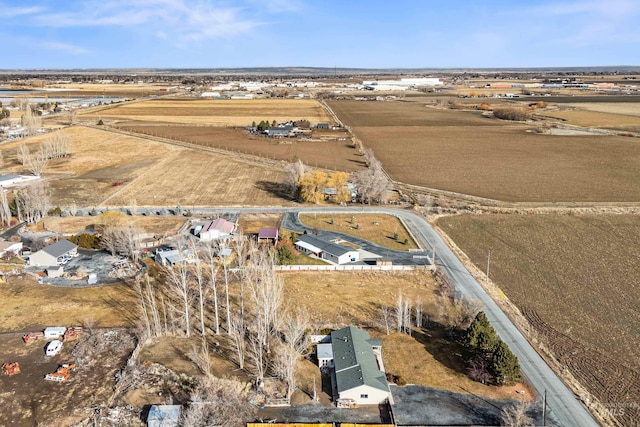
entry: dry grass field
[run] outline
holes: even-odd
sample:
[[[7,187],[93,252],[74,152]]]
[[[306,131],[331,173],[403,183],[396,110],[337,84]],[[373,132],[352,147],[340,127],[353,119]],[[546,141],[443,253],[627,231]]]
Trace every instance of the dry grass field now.
[[[305,164],[316,167],[321,167],[335,170],[352,171],[362,167],[361,157],[353,147],[351,141],[325,140],[306,141],[299,139],[280,138],[272,139],[250,134],[244,130],[228,128],[203,126],[175,126],[125,123],[118,126],[128,131],[178,140],[204,146],[239,152],[279,160],[291,161],[302,160]]]
[[[541,114],[547,117],[558,118],[570,124],[579,126],[588,127],[606,128],[626,130],[640,130],[640,116],[622,114],[610,112],[588,111],[575,109],[577,110],[545,111]],[[612,110],[616,110],[615,106]]]
[[[640,179],[640,141],[634,138],[601,136],[567,136],[536,134],[528,131],[530,126],[485,118],[474,112],[439,110],[424,107],[423,103],[335,101],[330,104],[341,118],[364,143],[373,150],[391,176],[397,181],[505,201],[615,202],[640,201],[640,188],[636,184]]]
[[[455,310],[447,300],[439,297],[431,275],[420,272],[389,273],[385,272],[290,272],[285,274],[285,303],[306,310],[317,328],[332,327],[337,328],[349,325],[369,325],[381,322],[380,306],[385,305],[394,306],[399,292],[414,302],[419,295],[424,303],[424,311],[435,324],[440,321],[440,313],[449,310]],[[417,333],[412,337],[396,334],[373,333],[383,340],[383,357],[388,372],[402,376],[410,383],[435,386],[458,392],[469,392],[489,397],[512,398],[515,394],[512,388],[489,387],[473,381],[459,371],[464,369],[464,361],[460,355],[461,348],[447,338],[441,329],[435,327]]]
[[[320,104],[316,100],[303,99],[297,100],[277,99],[231,100],[189,99],[158,99],[125,105],[121,105],[95,113],[89,112],[85,117],[107,120],[127,120],[217,126],[249,126],[254,121],[259,122],[263,120],[282,122],[293,120],[307,119],[314,124],[320,122],[332,122],[331,118]]]
[[[238,222],[238,229],[244,234],[257,234],[261,228],[279,228],[282,220],[282,214],[254,213],[244,213],[239,215]]]
[[[570,104],[566,104],[567,106],[581,109],[589,111],[632,116],[640,117],[640,102],[622,102],[618,103],[604,102],[581,102],[583,103]]]
[[[44,177],[56,177],[49,182],[53,204],[65,206],[74,202],[81,206],[90,206],[96,204],[119,188],[113,183],[126,183],[134,179],[165,156],[176,151],[176,147],[84,127],[72,127],[60,130],[71,140],[73,153],[70,158],[51,161],[44,172]],[[29,174],[16,160],[17,149],[24,141],[32,151],[37,150],[37,146],[46,140],[47,135],[40,135],[3,145],[1,150],[5,163],[5,167],[9,166],[11,172]]]
[[[68,206],[75,202],[79,207],[96,205],[108,199],[108,204],[130,205],[134,198],[138,205],[197,205],[244,204],[253,205],[280,204],[283,200],[277,195],[279,186],[283,179],[283,173],[276,169],[234,161],[229,159],[153,141],[90,128],[76,126],[62,130],[72,142],[74,152],[70,158],[51,161],[43,174],[49,181],[53,205]],[[20,144],[25,141],[33,152],[47,138],[45,134],[21,141],[3,145],[1,152],[10,171],[16,173],[29,173],[16,161],[16,153]]]
[[[334,215],[324,214],[302,214],[299,216],[302,223],[310,227],[344,233],[358,237],[387,248],[400,251],[419,248],[415,242],[399,219],[389,215],[382,215],[362,214],[354,215],[338,214]],[[398,240],[394,239],[395,234],[398,234]],[[360,229],[356,229],[356,225],[359,225]],[[408,243],[404,244],[406,238]],[[354,221],[350,221],[353,217]]]
[[[32,278],[24,278],[20,279],[16,276],[10,278],[7,284],[3,284],[0,288],[0,293],[3,303],[3,308],[0,312],[0,332],[35,330],[40,330],[47,326],[58,325],[63,326],[80,325],[91,325],[97,327],[122,326],[130,325],[136,321],[137,304],[137,297],[129,285],[117,285],[88,288],[68,288],[37,284]]]
[[[636,402],[640,389],[640,354],[637,350],[640,340],[640,314],[638,310],[640,266],[640,218],[631,215],[599,216],[522,216],[512,215],[464,216],[441,218],[437,224],[444,230],[481,270],[485,270],[487,253],[491,249],[491,278],[519,308],[533,325],[542,341],[546,342],[556,357],[586,388],[603,402]]]
[[[482,116],[481,112],[455,111],[447,109],[438,109],[425,106],[427,102],[405,101],[329,101],[328,104],[344,123],[352,127],[368,127],[391,126],[399,127],[426,126],[495,126],[495,121]]]
[[[151,233],[160,235],[166,233],[170,235],[177,232],[181,226],[185,223],[185,218],[164,216],[156,217],[138,216],[128,216],[123,214],[123,223],[128,225],[131,224],[141,229],[145,233]],[[77,234],[86,230],[90,230],[99,224],[99,217],[87,216],[81,217],[47,217],[35,226],[41,227],[47,230],[67,234]]]
[[[152,167],[148,169],[137,179],[106,200],[103,205],[129,205],[133,199],[140,206],[172,206],[180,204],[186,209],[192,206],[243,205],[255,206],[284,204],[278,193],[278,189],[284,178],[284,173],[277,169],[243,163],[201,152],[184,149],[179,149],[168,154]]]

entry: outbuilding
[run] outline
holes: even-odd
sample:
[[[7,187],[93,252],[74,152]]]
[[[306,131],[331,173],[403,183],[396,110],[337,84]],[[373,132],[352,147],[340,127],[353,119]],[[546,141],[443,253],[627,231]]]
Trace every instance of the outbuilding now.
[[[30,255],[29,260],[29,264],[35,266],[50,266],[64,264],[74,257],[78,256],[77,250],[78,246],[66,239],[63,239],[38,251]]]
[[[66,327],[48,327],[44,329],[44,338],[47,339],[53,339],[58,338],[64,335],[67,329]]]
[[[359,261],[359,251],[353,248],[336,244],[308,234],[304,234],[297,238],[295,245],[297,250],[303,253],[313,255],[339,265],[355,262]]]

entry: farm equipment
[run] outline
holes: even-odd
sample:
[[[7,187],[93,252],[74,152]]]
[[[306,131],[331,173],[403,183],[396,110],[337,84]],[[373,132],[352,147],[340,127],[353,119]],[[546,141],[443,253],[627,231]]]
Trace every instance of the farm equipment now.
[[[39,340],[44,338],[44,332],[30,332],[22,336],[24,342],[28,344],[28,343]]]
[[[76,338],[83,333],[83,328],[81,327],[69,327],[64,334],[64,336],[63,340],[66,341],[71,339]]]
[[[2,369],[4,374],[10,376],[20,373],[20,367],[18,362],[14,362],[12,363],[6,363],[2,364]]]
[[[64,364],[59,367],[55,372],[47,374],[45,377],[45,380],[60,382],[65,382],[69,376],[69,372],[76,368],[76,364],[74,363],[72,364]]]

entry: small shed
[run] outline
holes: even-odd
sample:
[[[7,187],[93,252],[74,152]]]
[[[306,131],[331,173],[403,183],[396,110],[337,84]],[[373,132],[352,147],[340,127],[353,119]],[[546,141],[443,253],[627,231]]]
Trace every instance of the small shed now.
[[[63,275],[64,269],[63,271],[63,266],[55,265],[57,266],[50,266],[46,267],[46,273],[48,277],[53,278],[61,277]]]
[[[258,240],[259,242],[263,240],[269,240],[273,242],[274,244],[277,243],[278,239],[278,229],[276,228],[260,228],[259,231],[258,236]]]
[[[147,419],[147,427],[178,427],[181,411],[181,405],[151,405]]]
[[[44,338],[47,339],[58,338],[64,335],[67,329],[66,327],[48,327],[44,329]]]

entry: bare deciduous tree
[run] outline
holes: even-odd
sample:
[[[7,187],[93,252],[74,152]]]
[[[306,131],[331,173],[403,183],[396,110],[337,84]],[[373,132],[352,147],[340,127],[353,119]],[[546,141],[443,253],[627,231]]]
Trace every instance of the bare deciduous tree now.
[[[0,220],[3,226],[8,227],[11,223],[11,212],[8,201],[6,192],[0,192]]]
[[[212,377],[208,377],[201,383],[199,388],[191,397],[191,402],[182,413],[180,425],[186,427],[214,426],[237,427],[244,427],[247,423],[255,418],[255,406],[246,404],[250,397],[250,390],[246,385],[236,380]]]
[[[231,323],[229,327],[229,334],[233,342],[234,346],[236,350],[237,362],[240,369],[244,369],[244,364],[246,349],[246,328],[243,317],[236,315],[231,318],[232,319]]]
[[[36,222],[47,215],[50,208],[49,199],[49,194],[47,184],[43,182],[36,182],[18,191],[15,198],[18,220],[30,223]]]
[[[528,403],[520,402],[521,403],[505,406],[501,412],[501,425],[507,427],[534,427],[536,422],[527,414],[529,407]]]
[[[391,309],[388,305],[384,305],[381,307],[382,319],[384,328],[385,326],[386,334],[389,335],[390,333],[390,327]]]
[[[67,135],[59,131],[57,131],[48,135],[47,139],[45,140],[44,147],[44,151],[48,159],[57,159],[67,157],[71,155],[72,147],[71,142]]]
[[[202,258],[209,266],[209,270],[208,274],[211,285],[214,310],[214,328],[216,336],[220,334],[220,328],[219,311],[217,287],[217,270],[220,261],[218,257],[219,251],[219,246],[215,240],[206,242],[201,253]]]
[[[423,306],[421,297],[417,296],[415,307],[415,324],[417,328],[421,328],[423,324],[422,323]]]
[[[284,168],[286,174],[286,178],[285,185],[286,183],[287,190],[291,197],[295,197],[297,193],[298,185],[302,177],[305,173],[305,167],[301,160],[299,160],[296,162],[287,163]]]
[[[371,149],[364,149],[364,158],[368,168],[355,172],[353,176],[359,194],[363,203],[371,204],[375,201],[382,203],[386,203],[386,195],[391,190],[392,186],[379,160],[376,159]]]
[[[206,332],[205,323],[205,297],[206,299],[204,288],[204,273],[199,259],[195,264],[194,270],[196,285],[197,283],[199,310],[200,318],[201,334],[204,338]],[[195,241],[191,243],[195,245]]]
[[[122,256],[129,257],[133,262],[137,262],[140,254],[141,246],[140,229],[132,225],[127,225],[125,226],[104,226],[101,231],[102,238],[101,243],[102,247],[108,251],[113,255],[117,254]]]
[[[172,286],[172,289],[181,302],[183,307],[181,315],[184,317],[184,326],[185,334],[188,338],[190,335],[190,311],[191,299],[189,269],[186,263],[178,263],[171,267],[164,268]]]
[[[211,367],[212,369],[211,359],[207,344],[206,337],[202,336],[200,345],[194,344],[192,346],[191,358],[192,360],[204,375],[209,376],[211,375]]]
[[[397,299],[396,306],[395,315],[396,313],[396,324],[397,332],[399,333],[403,331],[403,325],[404,315],[403,317],[404,311],[404,307],[402,293],[400,292]]]
[[[29,149],[27,145],[23,143],[19,147],[16,154],[17,159],[20,164],[26,166],[29,160],[30,154]]]
[[[28,102],[24,110],[25,112],[21,118],[22,124],[25,129],[25,135],[30,136],[36,134],[41,127],[42,123],[41,117],[35,113]]]
[[[295,384],[296,368],[298,361],[307,350],[308,346],[306,331],[308,327],[308,315],[304,312],[297,312],[296,315],[287,314],[283,322],[284,327],[282,334],[284,340],[279,347],[275,362],[275,369],[279,377],[287,383],[287,399],[291,399]]]
[[[37,151],[29,155],[26,161],[26,165],[30,172],[35,176],[39,177],[42,173],[47,165],[49,160],[47,155],[42,147]]]

